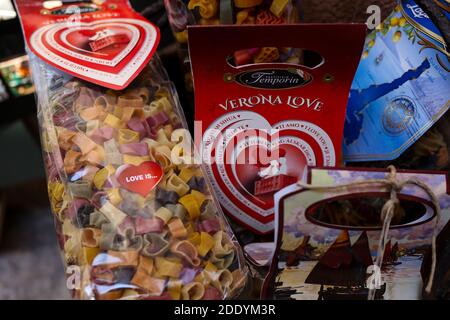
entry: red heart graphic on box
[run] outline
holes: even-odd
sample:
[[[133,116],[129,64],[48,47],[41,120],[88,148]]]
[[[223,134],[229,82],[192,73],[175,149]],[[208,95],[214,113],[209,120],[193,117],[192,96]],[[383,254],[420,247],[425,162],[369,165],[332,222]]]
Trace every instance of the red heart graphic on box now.
[[[243,207],[247,214],[263,222],[271,221],[273,213],[273,195],[255,195],[255,182],[264,178],[260,175],[265,169],[269,168],[273,161],[279,164],[287,170],[284,174],[294,177],[299,178],[307,165],[313,165],[317,162],[313,155],[312,149],[302,140],[297,137],[291,136],[284,136],[282,132],[277,133],[276,137],[267,136],[265,132],[262,136],[257,129],[254,136],[250,137],[245,133],[246,139],[237,139],[236,143],[230,141],[227,146],[223,154],[224,160],[223,170],[218,170],[217,172],[225,182],[226,188],[225,192],[232,198],[241,199],[245,197],[246,201],[237,201],[235,203],[244,204]],[[306,154],[300,149],[299,144],[309,149]]]
[[[203,141],[214,141],[220,131],[224,140],[209,146],[215,146],[203,150],[214,158],[214,163],[207,168],[210,175],[213,186],[226,213],[250,229],[262,234],[270,233],[273,229],[273,193],[255,195],[255,187],[256,181],[263,179],[260,174],[271,165],[273,160],[285,159],[277,165],[285,168],[284,174],[287,181],[300,178],[307,165],[312,166],[320,164],[328,166],[334,165],[334,157],[327,156],[334,153],[331,141],[325,132],[314,124],[298,120],[293,120],[272,125],[265,119],[256,113],[247,111],[241,111],[227,114],[227,121],[220,117],[209,126],[216,130],[210,132],[214,135],[206,135]],[[248,129],[243,131],[242,128],[260,128],[258,129]]]
[[[159,30],[154,25],[143,19],[119,18],[121,19],[109,19],[92,22],[56,23],[44,26],[35,31],[29,39],[28,45],[33,52],[43,60],[61,70],[79,78],[116,90],[121,90],[127,87],[130,83],[140,72],[150,60],[158,45],[160,37]]]
[[[117,180],[121,185],[124,188],[132,192],[139,194],[145,198],[158,184],[162,179],[164,173],[162,167],[157,163],[152,161],[142,162],[139,166],[128,165],[124,165],[118,168],[116,172],[116,176]]]

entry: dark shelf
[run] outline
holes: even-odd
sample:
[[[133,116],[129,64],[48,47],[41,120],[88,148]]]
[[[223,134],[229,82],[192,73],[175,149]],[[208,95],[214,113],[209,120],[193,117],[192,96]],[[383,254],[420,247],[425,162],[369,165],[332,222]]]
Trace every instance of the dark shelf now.
[[[30,115],[36,112],[35,98],[34,94],[28,95],[16,98],[12,98],[4,102],[0,103],[0,111],[2,116],[0,118],[0,126],[6,124],[10,123],[18,119],[20,119]]]

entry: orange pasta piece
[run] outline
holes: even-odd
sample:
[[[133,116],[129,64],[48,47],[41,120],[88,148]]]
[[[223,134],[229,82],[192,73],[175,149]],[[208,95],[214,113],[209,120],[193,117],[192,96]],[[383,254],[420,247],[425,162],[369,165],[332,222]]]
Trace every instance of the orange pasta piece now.
[[[168,222],[169,233],[170,232],[173,238],[182,238],[187,236],[187,230],[184,225],[182,221],[178,218],[175,218]]]

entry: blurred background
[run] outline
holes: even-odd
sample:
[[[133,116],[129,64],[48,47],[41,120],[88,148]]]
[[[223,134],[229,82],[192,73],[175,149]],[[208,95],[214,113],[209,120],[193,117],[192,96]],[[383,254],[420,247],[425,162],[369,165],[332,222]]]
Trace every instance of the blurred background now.
[[[53,223],[48,201],[45,177],[40,150],[38,127],[35,114],[34,89],[30,76],[28,61],[24,48],[20,25],[13,6],[10,0],[0,0],[0,80],[0,263],[0,299],[64,299],[69,298],[65,284],[64,271],[57,246]],[[185,92],[184,77],[175,42],[170,29],[162,0],[129,0],[134,8],[160,27],[162,34],[162,42],[159,48],[159,53],[172,80],[176,85],[188,122],[192,123],[193,116],[192,93]],[[368,17],[366,10],[370,4],[380,5],[383,17],[388,16],[396,4],[396,0],[300,0],[300,17],[303,22],[365,22]]]

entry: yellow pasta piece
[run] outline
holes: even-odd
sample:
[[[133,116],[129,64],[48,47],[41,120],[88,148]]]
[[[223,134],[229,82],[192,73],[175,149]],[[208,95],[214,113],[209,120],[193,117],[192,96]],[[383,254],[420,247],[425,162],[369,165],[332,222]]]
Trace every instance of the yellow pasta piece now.
[[[170,210],[164,207],[160,207],[154,214],[154,216],[159,218],[164,221],[165,224],[167,224],[170,220],[172,218],[173,214]]]
[[[188,240],[189,241],[193,244],[197,246],[200,245],[201,241],[201,237],[199,232],[194,232],[189,235]]]
[[[183,284],[181,280],[175,280],[171,279],[170,281],[169,279],[167,286],[167,290],[169,294],[173,300],[180,300],[181,296],[181,292],[182,286]]]
[[[198,246],[198,251],[201,256],[206,256],[210,250],[214,247],[216,241],[212,236],[205,232],[201,232],[200,235],[200,243]]]
[[[100,248],[90,247],[83,247],[83,254],[84,260],[88,265],[92,265],[93,262],[95,258],[100,252]]]
[[[176,261],[170,261],[169,259],[160,257],[156,257],[155,262],[156,269],[159,275],[164,276],[166,276],[174,278],[179,278],[181,272],[183,268],[183,266],[180,262]]]
[[[139,142],[139,138],[140,136],[138,132],[128,129],[120,129],[119,131],[119,135],[118,140],[119,144],[128,144],[130,143]]]
[[[194,196],[199,206],[201,207],[201,206],[206,199],[206,197],[203,193],[196,190],[192,190],[191,193],[192,196]]]
[[[107,201],[100,209],[100,213],[101,211],[105,216],[112,224],[113,226],[117,226],[121,224],[122,222],[127,216],[126,214],[114,206],[111,202]]]
[[[110,202],[115,206],[118,206],[122,201],[123,200],[121,195],[120,193],[120,189],[118,188],[114,188],[107,190],[108,197]]]
[[[210,273],[214,273],[218,270],[216,266],[209,261],[208,261],[204,268],[205,271]]]
[[[195,196],[191,194],[188,194],[179,199],[179,203],[183,205],[186,209],[187,210],[191,220],[197,219],[200,215],[200,207]]]
[[[122,123],[120,119],[114,115],[112,114],[108,114],[105,119],[104,122],[104,124],[113,128],[119,129],[122,127]]]
[[[126,164],[130,164],[136,166],[137,166],[144,162],[149,161],[152,159],[148,156],[138,156],[126,155],[127,154],[123,155],[123,162]]]
[[[205,290],[203,284],[197,282],[193,282],[186,285],[182,288],[181,292],[181,296],[183,300],[199,300],[204,296]]]
[[[178,218],[173,218],[168,224],[169,231],[174,238],[182,238],[187,236],[187,231],[182,221]]]
[[[168,179],[166,183],[166,189],[169,191],[174,191],[180,196],[184,196],[190,189],[190,187],[180,178],[175,174],[172,174]]]
[[[182,180],[186,183],[194,176],[194,172],[188,167],[184,167],[180,172],[178,176]]]
[[[154,263],[153,259],[147,257],[141,256],[140,256],[139,260],[138,269],[147,274],[150,276],[153,273],[154,269]]]
[[[102,189],[104,184],[109,177],[113,174],[115,173],[115,168],[111,165],[107,165],[107,166],[99,170],[95,175],[93,179],[93,182],[97,189]]]

